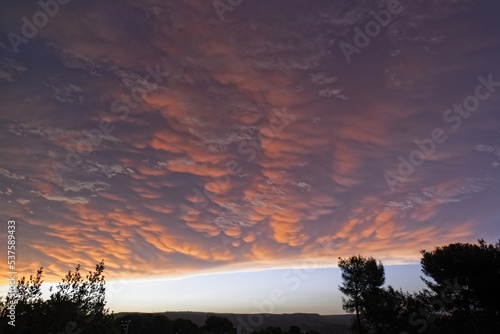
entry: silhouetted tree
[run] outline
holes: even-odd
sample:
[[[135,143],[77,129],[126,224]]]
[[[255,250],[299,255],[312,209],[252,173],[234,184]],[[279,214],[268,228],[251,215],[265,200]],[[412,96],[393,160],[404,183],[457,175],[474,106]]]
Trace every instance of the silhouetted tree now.
[[[23,276],[17,283],[14,293],[8,294],[6,298],[6,303],[1,312],[0,312],[2,320],[4,320],[9,312],[8,307],[12,302],[15,303],[15,328],[10,326],[2,328],[9,328],[13,330],[17,333],[45,333],[41,328],[32,328],[34,323],[39,321],[43,322],[43,319],[46,315],[46,309],[44,308],[41,289],[43,268],[40,268],[35,275],[30,275],[29,279]],[[6,321],[2,321],[2,325],[0,327],[6,325]]]
[[[422,278],[431,292],[433,307],[436,311],[434,316],[448,319],[454,326],[457,333],[500,333],[500,240],[496,245],[488,244],[480,238],[477,244],[457,243],[438,248],[429,252],[422,250],[422,272],[433,280]]]
[[[415,312],[424,305],[419,293],[410,294],[401,290],[395,290],[391,285],[386,288],[378,289],[373,292],[363,296],[365,309],[363,314],[365,326],[370,333],[385,334],[398,334],[402,332],[406,332],[411,333],[415,332],[415,326],[411,326],[409,321],[411,314]]]
[[[293,325],[289,328],[288,333],[289,334],[301,334],[301,329],[297,326]]]
[[[81,329],[83,333],[104,333],[111,328],[112,320],[109,310],[105,308],[105,282],[103,272],[105,268],[103,260],[95,266],[95,271],[89,271],[85,279],[82,277],[79,264],[74,271],[69,271],[68,273],[57,286],[55,291],[50,297],[48,304],[57,318],[54,322],[53,331],[58,332],[67,326],[67,322],[72,322],[76,328]]]
[[[16,292],[12,297],[8,296],[6,300],[7,304],[3,305],[0,311],[0,332],[11,333],[27,333],[31,334],[68,332],[85,334],[90,333],[117,333],[118,329],[113,324],[112,316],[105,307],[105,283],[103,274],[105,262],[101,261],[96,267],[95,271],[90,271],[84,280],[80,273],[80,265],[76,267],[75,271],[70,271],[62,280],[56,288],[57,291],[52,293],[49,300],[44,301],[41,297],[41,289],[43,268],[40,268],[35,276],[31,275],[28,281],[24,277],[17,282]],[[5,318],[8,312],[7,306],[13,297],[17,303],[16,308],[16,327],[9,326]]]
[[[198,330],[198,325],[188,319],[179,319],[181,318],[173,320],[172,325],[174,333],[179,334],[189,334],[196,333]]]
[[[203,328],[211,333],[218,334],[229,334],[236,333],[236,331],[233,324],[228,318],[220,316],[214,315],[209,315],[205,321]]]
[[[144,331],[145,334],[148,333],[152,334],[155,333],[162,334],[166,334],[173,333],[172,327],[172,323],[166,316],[159,314],[148,314],[147,317],[148,323]],[[133,334],[131,333],[129,332],[129,334]]]
[[[372,257],[368,258],[358,255],[345,259],[339,258],[339,267],[342,272],[342,277],[343,283],[338,289],[349,298],[342,297],[342,305],[344,310],[350,313],[355,312],[356,316],[356,329],[357,333],[362,333],[366,331],[362,328],[361,313],[365,311],[366,305],[366,296],[378,292],[385,281],[385,274],[383,266],[380,262],[378,263]]]

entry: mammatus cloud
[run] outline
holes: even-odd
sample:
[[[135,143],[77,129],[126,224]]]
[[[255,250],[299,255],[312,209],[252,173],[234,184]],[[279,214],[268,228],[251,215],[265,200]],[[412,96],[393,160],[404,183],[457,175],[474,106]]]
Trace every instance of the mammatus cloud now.
[[[387,4],[318,1],[314,4],[255,1],[242,3],[221,22],[209,1],[126,1],[120,8],[102,2],[70,3],[24,47],[19,57],[4,43],[0,51],[0,79],[2,83],[0,196],[3,210],[18,221],[20,248],[18,271],[29,275],[42,265],[50,279],[56,279],[80,261],[86,268],[105,258],[111,277],[176,276],[215,271],[284,267],[314,257],[324,266],[335,265],[337,258],[358,254],[370,255],[389,263],[413,263],[419,260],[419,250],[447,242],[472,241],[491,229],[498,207],[489,199],[498,197],[499,168],[498,91],[494,94],[412,174],[391,191],[383,175],[397,164],[399,156],[414,151],[416,141],[442,125],[442,112],[474,91],[478,75],[490,75],[499,82],[496,63],[500,49],[498,36],[484,24],[497,18],[476,19],[491,6],[463,0],[453,4],[402,1],[404,9],[348,66],[339,47],[340,41],[348,41],[372,17],[369,10],[382,10]],[[2,33],[17,28],[15,20],[1,24]],[[17,13],[26,5],[9,4],[7,9]],[[319,243],[329,245],[319,254],[313,248]],[[32,56],[28,48],[38,48],[43,56]]]

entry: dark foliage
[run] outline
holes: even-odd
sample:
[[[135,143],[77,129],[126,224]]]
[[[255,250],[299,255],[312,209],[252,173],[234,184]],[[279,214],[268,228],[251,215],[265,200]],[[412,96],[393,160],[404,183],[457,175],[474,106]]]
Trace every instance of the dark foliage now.
[[[456,333],[500,333],[500,242],[495,245],[487,244],[481,239],[478,244],[460,243],[451,244],[443,247],[438,247],[432,251],[421,251],[422,257],[422,272],[430,278],[423,279],[429,289],[434,316],[440,319],[444,326]]]
[[[487,245],[484,240],[479,240],[477,244],[466,244],[458,243],[436,248],[432,251],[421,251],[422,272],[428,277],[422,278],[428,287],[422,291],[412,294],[396,290],[390,286],[386,288],[380,288],[383,269],[380,263],[377,268],[375,260],[356,256],[340,261],[339,266],[342,270],[343,285],[338,289],[350,298],[343,300],[344,309],[349,312],[355,312],[359,315],[351,328],[351,333],[370,333],[399,334],[403,333],[436,334],[446,333],[463,334],[478,333],[485,334],[500,333],[500,265],[500,242],[495,245]]]
[[[338,289],[349,298],[342,297],[342,308],[348,312],[355,312],[356,316],[356,324],[355,329],[357,333],[364,333],[368,330],[363,326],[362,313],[366,313],[367,301],[368,296],[378,295],[385,280],[385,274],[383,266],[380,262],[378,264],[374,258],[366,258],[360,255],[354,256],[347,259],[343,259],[339,258],[339,266],[342,272],[342,277],[343,283]]]
[[[43,268],[40,268],[35,276],[30,276],[29,281],[23,276],[17,283],[17,289],[15,293],[7,296],[6,301],[0,308],[0,332],[5,333],[41,334],[67,332],[84,334],[89,333],[119,333],[118,329],[114,326],[112,316],[105,307],[105,283],[103,273],[105,268],[102,260],[96,267],[94,271],[90,271],[83,279],[80,270],[80,265],[66,275],[58,285],[48,300],[43,300],[41,296],[41,289]],[[15,312],[15,326],[8,325],[9,310],[8,305],[12,302],[16,303]]]

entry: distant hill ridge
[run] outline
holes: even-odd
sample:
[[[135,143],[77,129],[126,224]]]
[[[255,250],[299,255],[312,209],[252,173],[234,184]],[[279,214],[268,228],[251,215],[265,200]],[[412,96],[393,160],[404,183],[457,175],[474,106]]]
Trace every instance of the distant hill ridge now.
[[[306,331],[314,330],[322,334],[347,334],[349,326],[353,317],[352,315],[321,315],[313,313],[274,314],[247,314],[225,313],[203,312],[195,312],[185,311],[183,312],[155,312],[155,314],[162,314],[172,320],[180,318],[191,320],[199,326],[203,325],[208,315],[216,315],[226,317],[237,327],[241,326],[256,329],[269,326],[280,327],[287,330],[290,326],[295,325]],[[115,317],[120,317],[129,314],[142,312],[121,312],[115,314]]]

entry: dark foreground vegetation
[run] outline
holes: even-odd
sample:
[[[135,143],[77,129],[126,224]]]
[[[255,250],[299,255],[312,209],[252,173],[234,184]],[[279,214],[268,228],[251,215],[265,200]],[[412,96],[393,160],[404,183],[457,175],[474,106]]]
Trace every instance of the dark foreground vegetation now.
[[[430,334],[500,334],[500,240],[496,245],[486,244],[482,239],[476,244],[468,244],[457,243],[437,248],[430,252],[423,250],[421,259],[422,271],[426,276],[422,278],[428,288],[420,292],[410,293],[397,290],[390,286],[383,288],[385,277],[383,265],[372,258],[366,258],[358,255],[345,259],[339,259],[343,282],[339,289],[347,298],[342,298],[344,311],[355,314],[355,320],[351,327],[351,333],[409,334],[407,333]]]
[[[122,327],[129,326],[129,333],[166,333],[189,334],[229,334],[244,333],[267,334],[321,334],[315,330],[307,331],[303,330],[297,326],[293,325],[284,330],[277,326],[270,326],[250,332],[240,326],[235,326],[232,321],[226,317],[218,315],[208,315],[203,324],[199,326],[194,322],[188,319],[179,318],[172,321],[163,314],[127,314],[127,315],[117,318],[117,322],[121,323]]]
[[[282,314],[245,314],[223,313],[187,312],[166,312],[161,314],[127,313],[121,313],[115,314],[116,318],[125,324],[131,319],[130,327],[134,322],[140,326],[145,326],[143,319],[148,321],[154,317],[168,317],[172,323],[173,330],[180,333],[181,329],[174,324],[190,323],[195,324],[189,326],[195,330],[191,333],[198,333],[198,329],[204,330],[203,328],[206,324],[206,320],[212,316],[228,319],[234,326],[237,333],[292,333],[298,329],[303,333],[336,334],[347,334],[353,316],[348,314],[322,316],[318,314],[306,313]],[[135,333],[142,333],[139,328],[134,328]]]
[[[422,251],[421,263],[427,288],[418,292],[410,293],[397,290],[390,286],[384,288],[385,276],[383,264],[370,257],[368,258],[359,255],[339,260],[343,282],[339,289],[346,296],[342,299],[344,311],[355,314],[350,333],[367,334],[411,334],[415,333],[439,334],[443,333],[470,334],[500,334],[500,241],[495,245],[487,244],[481,239],[477,244],[451,244],[429,252]],[[144,314],[136,313],[114,316],[105,306],[104,262],[101,262],[84,277],[80,271],[80,266],[69,272],[55,288],[47,300],[41,298],[42,268],[28,279],[23,278],[17,282],[17,289],[4,300],[0,301],[0,333],[53,334],[87,334],[136,333],[191,334],[229,334],[233,333],[274,334],[317,334],[345,333],[347,327],[321,327],[321,330],[302,329],[295,325],[285,327],[269,326],[262,328],[251,328],[221,315],[207,315],[202,325],[187,319],[170,319],[164,314]]]

